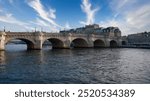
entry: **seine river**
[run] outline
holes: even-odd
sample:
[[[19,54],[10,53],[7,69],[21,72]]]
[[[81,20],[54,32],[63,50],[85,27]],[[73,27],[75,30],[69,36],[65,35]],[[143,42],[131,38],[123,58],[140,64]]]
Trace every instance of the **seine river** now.
[[[108,49],[110,48],[102,49],[63,49],[53,50],[47,49],[32,51],[27,51],[25,45],[6,45],[6,51],[0,51],[0,83],[25,83],[34,84],[38,83],[43,84],[51,83],[60,84],[69,83],[74,84],[78,83],[83,84],[81,83],[112,84],[133,84],[133,83],[137,84],[150,83],[150,49],[134,49],[128,48]]]

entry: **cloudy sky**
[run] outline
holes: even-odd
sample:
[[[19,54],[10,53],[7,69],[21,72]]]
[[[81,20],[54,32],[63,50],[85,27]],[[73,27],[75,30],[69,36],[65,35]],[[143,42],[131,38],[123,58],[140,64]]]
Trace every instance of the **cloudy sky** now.
[[[150,0],[0,0],[0,30],[3,30],[4,26],[6,27],[6,30],[15,31],[31,31],[35,29],[40,30],[49,31],[49,32],[53,31],[57,31],[65,29],[76,28],[95,23],[100,25],[102,27],[114,26],[120,28],[122,32],[122,35],[126,35],[139,32],[150,31]]]

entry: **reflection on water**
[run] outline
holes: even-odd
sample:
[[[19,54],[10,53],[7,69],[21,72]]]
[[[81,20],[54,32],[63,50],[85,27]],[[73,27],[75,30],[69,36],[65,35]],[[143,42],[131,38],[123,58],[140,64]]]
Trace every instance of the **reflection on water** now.
[[[46,49],[37,51],[26,51],[26,46],[22,45],[7,45],[6,50],[7,51],[1,51],[0,54],[0,83],[120,83],[150,83],[150,51],[147,49],[111,49],[70,49],[52,50]]]
[[[6,57],[5,59],[5,52],[4,51],[0,51],[0,71],[4,69],[5,67],[5,63],[6,65],[5,61]]]
[[[1,65],[5,64],[5,52],[4,51],[0,51],[0,63]]]

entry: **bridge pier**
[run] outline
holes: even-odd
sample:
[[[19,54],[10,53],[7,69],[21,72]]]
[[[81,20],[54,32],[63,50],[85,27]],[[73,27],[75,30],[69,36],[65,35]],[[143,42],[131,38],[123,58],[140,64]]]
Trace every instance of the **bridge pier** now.
[[[41,50],[42,49],[43,39],[43,35],[45,35],[41,32],[36,32],[34,33],[35,39],[34,47],[29,47],[33,50]]]
[[[5,39],[6,33],[4,32],[0,32],[0,51],[1,51],[5,50]]]
[[[36,44],[35,42],[34,46],[29,46],[28,49],[31,50],[41,50],[42,48],[42,41],[40,40],[36,40]]]
[[[108,39],[105,39],[105,46],[106,48],[110,48],[110,41],[112,40]]]

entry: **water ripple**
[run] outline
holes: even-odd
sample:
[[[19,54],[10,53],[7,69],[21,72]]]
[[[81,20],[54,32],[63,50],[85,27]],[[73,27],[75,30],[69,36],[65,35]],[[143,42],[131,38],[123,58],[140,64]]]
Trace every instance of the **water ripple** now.
[[[52,83],[57,83],[59,84],[64,83],[68,84],[81,83],[79,84],[92,83],[96,84],[98,83],[111,84],[109,83],[114,84],[118,83],[120,84],[125,83],[130,84],[135,83],[139,84],[140,83],[150,83],[150,51],[147,49],[86,49],[56,50],[52,50],[30,51],[26,51],[25,48],[12,48],[10,45],[10,49],[8,46],[8,50],[4,52],[0,52],[0,83],[32,83],[30,84],[39,83],[43,84]]]

